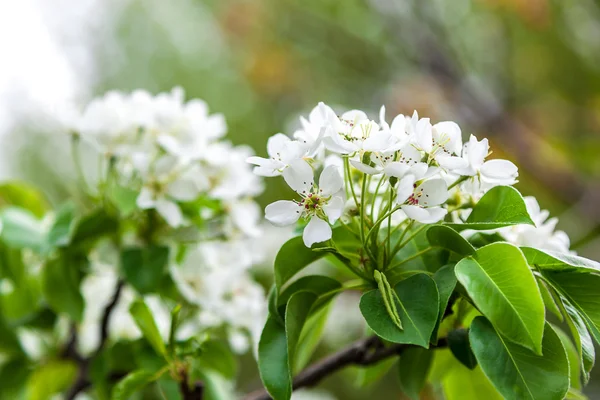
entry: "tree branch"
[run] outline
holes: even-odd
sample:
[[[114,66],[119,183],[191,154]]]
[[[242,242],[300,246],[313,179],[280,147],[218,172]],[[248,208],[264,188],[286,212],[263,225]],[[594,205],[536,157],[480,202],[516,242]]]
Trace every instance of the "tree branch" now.
[[[308,367],[295,377],[293,381],[293,390],[305,387],[311,387],[317,385],[321,380],[346,367],[352,365],[367,366],[375,364],[385,359],[399,355],[407,349],[416,346],[407,344],[396,344],[386,347],[378,337],[374,336],[357,341],[348,347],[337,352]],[[270,396],[264,389],[260,389],[245,396],[243,400],[271,400]],[[435,348],[446,347],[447,343],[445,339],[440,339]]]

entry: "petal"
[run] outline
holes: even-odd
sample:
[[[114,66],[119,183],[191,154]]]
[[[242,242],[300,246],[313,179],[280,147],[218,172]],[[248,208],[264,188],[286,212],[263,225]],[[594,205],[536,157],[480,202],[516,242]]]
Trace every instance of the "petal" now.
[[[261,211],[257,203],[251,200],[243,200],[241,201],[237,201],[230,206],[230,213],[232,221],[241,231],[251,237],[257,237],[261,232],[258,226],[258,224],[261,218]]]
[[[283,172],[283,176],[286,182],[292,189],[298,193],[307,193],[313,184],[313,170],[307,162],[301,159],[299,159],[292,162]]]
[[[156,202],[156,209],[158,213],[162,216],[169,225],[173,227],[177,227],[181,225],[183,221],[183,216],[180,209],[177,204],[171,201],[164,199],[158,199]]]
[[[450,141],[443,146],[449,150],[454,154],[460,155],[462,148],[462,135],[460,127],[455,122],[451,121],[444,121],[434,125],[433,127],[435,131],[440,137],[446,135],[449,140]]]
[[[168,153],[176,155],[180,154],[182,149],[179,141],[174,137],[170,135],[161,134],[156,139],[157,143]]]
[[[367,165],[355,160],[350,160],[350,164],[355,168],[360,171],[366,174],[372,175],[376,175],[381,173],[383,172],[379,170],[368,165]]]
[[[407,139],[408,135],[406,133],[406,118],[404,115],[400,114],[396,116],[392,122],[391,127],[391,133],[398,138],[402,139],[406,137]]]
[[[339,169],[335,166],[327,166],[323,171],[320,176],[319,181],[319,188],[323,196],[328,196],[339,191],[343,185],[343,179],[340,174]]]
[[[483,165],[485,158],[488,154],[489,150],[489,144],[487,139],[482,139],[484,140],[478,142],[475,136],[471,135],[470,139],[466,148],[467,156],[471,167],[477,170]]]
[[[381,125],[383,129],[388,130],[390,129],[390,127],[387,123],[385,119],[385,115],[386,111],[385,105],[382,105],[382,106],[379,113],[380,125]]]
[[[400,180],[396,190],[397,194],[396,200],[397,204],[404,204],[409,197],[413,194],[414,190],[415,177],[411,175],[407,175],[407,176]]]
[[[422,161],[423,157],[422,153],[418,150],[411,144],[410,144],[403,147],[400,151],[400,161],[409,164],[415,164]]]
[[[433,175],[438,172],[432,169],[436,167],[429,167],[426,163],[420,162],[411,166],[410,169],[408,173],[412,175],[418,180],[423,179],[428,175],[428,177],[433,176]],[[431,176],[429,174],[431,171]]]
[[[420,185],[414,190],[416,194],[422,193],[419,199],[419,205],[423,206],[428,207],[439,205],[445,202],[448,198],[448,191],[446,182],[442,179],[433,179],[426,181]]]
[[[305,245],[310,248],[314,243],[318,243],[326,241],[332,238],[332,230],[330,225],[325,221],[317,217],[313,217],[307,225],[304,230],[303,235],[303,240]]]
[[[410,167],[408,164],[401,162],[391,162],[385,167],[384,171],[387,176],[395,177],[397,178],[403,178],[410,169]]]
[[[446,209],[439,207],[426,208],[422,208],[418,206],[408,205],[403,205],[402,209],[408,217],[417,221],[418,222],[426,224],[434,223],[438,222],[444,218],[447,213]]]
[[[294,224],[299,218],[303,209],[298,204],[291,201],[282,200],[269,204],[265,209],[265,218],[276,226],[285,226]]]
[[[416,128],[416,139],[419,146],[423,151],[428,152],[432,151],[432,127],[428,118],[423,118],[418,121]]]
[[[323,142],[326,148],[331,151],[336,153],[345,154],[350,154],[358,150],[358,147],[354,144],[341,138],[341,137],[338,133],[331,130],[331,128],[327,131],[327,135],[323,138]]]
[[[281,133],[277,133],[269,138],[267,142],[267,151],[270,157],[279,158],[278,154],[282,152],[287,143],[288,143],[292,140],[289,137]]]
[[[335,223],[340,217],[343,211],[344,207],[344,199],[340,196],[334,196],[327,204],[323,206],[323,209],[328,218],[331,224]]]
[[[452,171],[466,168],[469,164],[467,160],[466,160],[461,157],[441,155],[437,157],[436,156],[436,160],[441,167],[448,171]]]
[[[507,179],[514,178],[518,175],[518,168],[511,162],[507,160],[496,159],[494,160],[490,160],[484,163],[481,168],[480,171],[483,177],[488,179],[495,180]]]
[[[167,194],[171,197],[176,200],[183,201],[190,201],[195,200],[198,196],[199,192],[198,188],[195,183],[191,180],[184,179],[180,179],[173,182],[168,185],[167,190]]]
[[[136,200],[136,202],[137,206],[141,209],[149,209],[154,208],[155,204],[154,195],[153,191],[146,187],[143,187],[141,191]]]
[[[368,151],[383,151],[394,146],[399,140],[386,131],[380,131],[373,134],[366,139],[363,143],[363,150]]]

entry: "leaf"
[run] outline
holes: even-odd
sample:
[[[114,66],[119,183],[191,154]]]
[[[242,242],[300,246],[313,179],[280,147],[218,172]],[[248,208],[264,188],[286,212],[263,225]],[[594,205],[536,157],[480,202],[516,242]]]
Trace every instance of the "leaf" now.
[[[169,333],[168,348],[168,352],[171,357],[173,356],[175,351],[176,337],[176,333],[178,326],[179,320],[179,316],[182,308],[181,304],[177,304],[171,311],[171,320]]]
[[[427,231],[427,238],[431,246],[444,248],[464,257],[475,253],[476,249],[464,238],[455,230],[447,226],[441,225],[432,225]]]
[[[217,340],[209,340],[201,344],[201,351],[197,361],[199,366],[201,366],[203,370],[209,369],[216,372],[228,380],[233,380],[237,373],[238,367],[236,359],[226,344]]]
[[[211,370],[202,370],[200,373],[201,380],[204,386],[204,390],[202,394],[202,400],[227,400],[235,398],[231,392],[231,384],[222,376]]]
[[[549,400],[562,400],[569,389],[569,366],[565,351],[559,338],[550,325],[546,324],[544,333],[543,346],[543,356],[537,355],[529,350],[508,341],[497,332],[489,321],[483,317],[477,317],[471,325],[469,337],[473,351],[483,371],[500,393],[508,400],[514,399]]]
[[[55,247],[62,247],[68,245],[70,242],[71,235],[74,219],[75,210],[73,204],[69,202],[60,208],[56,213],[54,222],[47,235],[47,241],[50,246]]]
[[[451,296],[456,286],[457,280],[454,270],[455,266],[453,265],[446,265],[440,269],[434,274],[433,279],[439,292],[439,308],[438,317],[432,336],[431,340],[433,344],[437,344],[438,340],[438,333],[439,327],[444,317]]]
[[[569,303],[567,299],[562,299],[560,304],[566,316],[566,321],[575,342],[575,346],[579,357],[579,362],[584,384],[588,384],[590,377],[590,373],[595,363],[595,350],[593,340],[587,328],[584,320],[575,307]]]
[[[19,181],[11,181],[0,184],[0,207],[15,206],[30,211],[36,218],[42,218],[50,207],[44,195],[34,187],[23,182]]]
[[[399,376],[402,389],[407,396],[413,400],[419,400],[419,395],[426,382],[428,373],[433,360],[433,351],[416,347],[412,347],[405,350],[400,357],[399,368]]]
[[[447,339],[449,347],[452,353],[463,365],[472,370],[477,366],[477,361],[471,349],[469,339],[469,334],[467,330],[463,328],[449,331]]]
[[[274,265],[275,281],[277,289],[280,291],[283,285],[287,282],[297,273],[313,262],[323,257],[327,253],[313,251],[304,245],[302,237],[298,236],[287,241],[280,249],[276,257]]]
[[[428,348],[431,335],[437,321],[439,309],[439,295],[434,281],[425,274],[417,274],[398,283],[394,289],[398,297],[396,304],[404,330],[400,330],[389,317],[380,290],[372,290],[362,295],[360,302],[360,310],[368,325],[377,335],[386,340],[396,343],[413,344]]]
[[[566,333],[557,327],[553,325],[553,328],[557,334],[566,352],[569,364],[569,375],[570,387],[577,390],[581,390],[581,386],[580,375],[581,371],[579,355],[575,346]]]
[[[273,316],[269,315],[266,323],[261,335],[258,351],[258,363],[261,380],[269,394],[276,400],[286,400],[290,399],[292,390],[291,383],[291,377],[289,373],[288,364],[288,360],[287,345],[285,329]]]
[[[470,229],[477,230],[487,230],[520,224],[525,224],[534,225],[527,211],[526,204],[520,193],[512,187],[508,186],[496,186],[488,191],[479,201],[472,211],[465,224],[460,224],[450,223],[445,225],[458,230]]]
[[[394,366],[399,360],[395,357],[391,358],[385,359],[373,365],[363,366],[359,368],[357,372],[357,376],[354,383],[356,387],[363,388],[381,380]]]
[[[28,360],[23,357],[19,357],[5,361],[0,367],[0,382],[2,383],[0,386],[0,398],[12,400],[13,399],[27,399],[26,392],[28,388],[27,382],[32,371]]]
[[[31,374],[27,384],[28,390],[28,400],[42,400],[51,399],[56,394],[67,389],[76,377],[77,369],[76,365],[70,361],[65,361],[53,360],[41,366]]]
[[[542,250],[529,247],[521,247],[522,250],[529,264],[543,270],[555,270],[570,271],[591,272],[600,273],[600,263],[581,257],[575,255],[556,252],[548,250]]]
[[[150,246],[142,248],[138,247],[127,248],[121,251],[121,269],[126,279],[136,290],[142,294],[154,292],[162,285],[167,274],[167,268],[169,257],[169,248],[165,246]]]
[[[595,340],[600,344],[600,296],[598,296],[598,289],[600,286],[600,275],[570,271],[555,271],[550,270],[543,271],[543,275],[552,285],[570,304],[576,308],[588,327]]]
[[[33,214],[26,210],[15,207],[10,207],[3,209],[0,213],[0,238],[9,246],[18,249],[28,248],[40,253],[44,251],[45,245],[46,233],[42,224]]]
[[[139,192],[116,184],[115,185],[111,185],[109,193],[111,199],[114,204],[119,211],[122,216],[127,216],[137,209],[137,203],[136,203]]]
[[[135,300],[130,307],[130,312],[136,324],[146,339],[158,354],[164,356],[166,355],[166,348],[155,321],[150,310],[143,300]]]
[[[112,391],[111,400],[127,400],[136,392],[142,389],[147,385],[157,379],[154,373],[146,370],[137,370],[130,373],[124,378],[116,384]]]
[[[516,247],[507,243],[494,243],[477,250],[475,256],[465,258],[456,265],[455,272],[457,277],[477,307],[492,323],[500,332],[510,340],[520,344],[540,354],[544,329],[545,317],[544,303],[534,277],[521,251]]]
[[[553,294],[551,290],[541,278],[537,277],[536,278],[545,306],[551,312],[561,321],[563,321],[563,316],[558,306]]]
[[[84,245],[104,237],[117,233],[119,228],[119,222],[113,215],[108,214],[105,210],[101,209],[95,211],[90,214],[85,216],[79,220],[76,224],[72,238],[72,244]]]
[[[62,255],[46,262],[42,269],[42,291],[45,298],[52,309],[58,313],[65,313],[73,320],[78,322],[82,321],[85,304],[80,288],[81,280],[81,267],[76,260],[68,258],[64,255]]]
[[[286,305],[293,294],[302,291],[307,291],[315,294],[318,296],[340,289],[342,287],[341,283],[334,279],[326,276],[318,275],[308,275],[310,276],[305,276],[295,281],[280,293],[277,303],[280,305]]]
[[[293,366],[292,371],[294,373],[301,371],[309,362],[322,337],[330,311],[331,306],[325,306],[314,312],[315,305],[311,311],[311,315],[306,322],[301,334],[296,351],[296,355]]]
[[[480,367],[476,367],[473,371],[468,369],[459,364],[451,364],[451,368],[448,368],[448,372],[444,377],[442,381],[444,396],[445,400],[503,400],[503,397],[501,396],[483,373]]]
[[[285,322],[285,326],[287,341],[288,363],[289,376],[291,377],[292,371],[292,366],[294,365],[296,352],[298,344],[304,325],[309,317],[312,306],[317,299],[317,297],[314,293],[306,292],[298,292],[291,297],[286,307]]]

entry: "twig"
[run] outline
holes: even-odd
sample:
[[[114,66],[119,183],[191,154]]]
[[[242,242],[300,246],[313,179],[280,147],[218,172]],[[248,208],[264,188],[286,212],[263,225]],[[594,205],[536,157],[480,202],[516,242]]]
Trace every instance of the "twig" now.
[[[305,387],[311,387],[316,385],[323,379],[344,368],[351,365],[367,366],[375,364],[385,359],[399,355],[407,349],[416,346],[407,344],[396,344],[386,347],[378,337],[373,336],[358,341],[336,353],[331,355],[307,368],[294,378],[293,383],[293,390]],[[271,400],[270,396],[264,389],[260,389],[245,396],[242,400]],[[447,343],[445,339],[440,339],[438,343],[435,347],[446,347]]]
[[[104,347],[107,341],[109,333],[109,321],[113,310],[116,306],[119,300],[122,290],[124,286],[124,281],[121,279],[118,280],[113,296],[111,300],[106,306],[103,313],[101,322],[100,333],[100,339],[98,347],[94,353],[94,356],[98,355]]]
[[[204,395],[204,386],[201,381],[197,381],[190,387],[188,380],[187,373],[183,372],[182,374],[182,378],[179,385],[181,394],[184,400],[202,400]]]

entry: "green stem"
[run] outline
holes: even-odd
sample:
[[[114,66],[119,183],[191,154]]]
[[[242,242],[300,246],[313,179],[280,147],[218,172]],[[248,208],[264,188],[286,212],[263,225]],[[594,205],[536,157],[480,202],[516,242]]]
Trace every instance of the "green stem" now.
[[[82,185],[82,186],[89,194],[90,188],[85,177],[82,167],[79,148],[80,140],[80,134],[73,132],[71,135],[71,151],[78,179]]]
[[[376,199],[379,192],[381,186],[384,180],[383,176],[378,183],[376,187],[375,192],[373,196],[373,201],[371,205],[371,208],[370,217],[373,222],[374,218],[375,200]]]
[[[468,179],[470,177],[466,176],[461,176],[453,183],[449,186],[448,185],[448,190],[452,189],[452,188]]]
[[[367,241],[368,241],[370,237],[371,237],[378,226],[389,216],[401,208],[397,206],[392,209],[392,210],[385,214],[376,221],[371,229],[368,233],[365,239]]]
[[[429,247],[403,260],[398,263],[391,266],[392,267],[387,268],[387,270],[391,270],[400,266],[414,259],[419,257],[428,252],[434,249],[434,247]]]
[[[344,157],[344,168],[347,174],[347,178],[348,178],[350,188],[356,207],[360,207],[355,193],[353,182],[352,175],[350,168],[349,160],[348,157]]]

